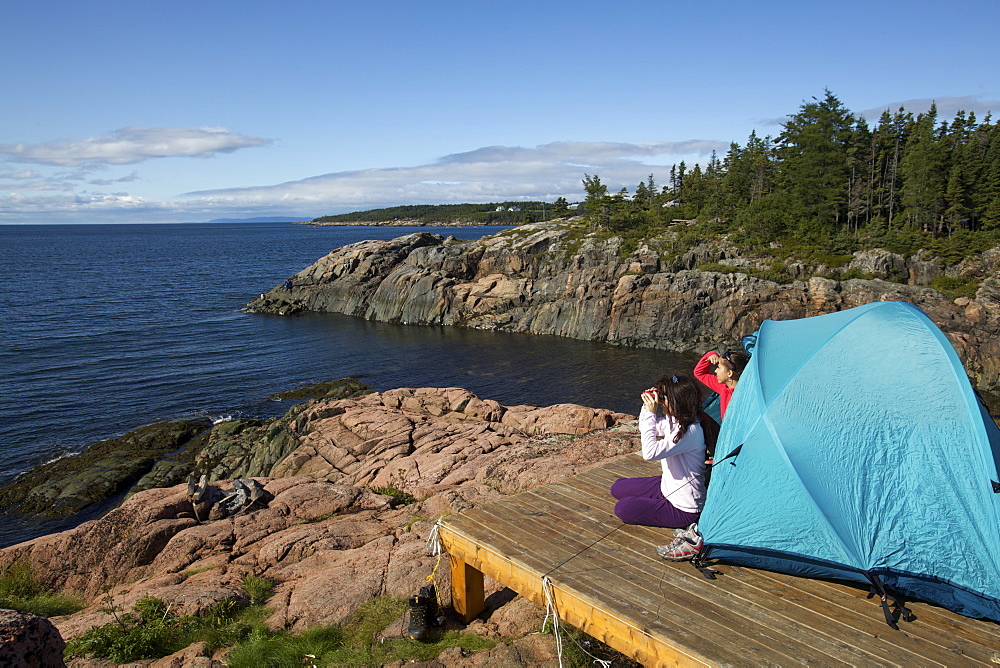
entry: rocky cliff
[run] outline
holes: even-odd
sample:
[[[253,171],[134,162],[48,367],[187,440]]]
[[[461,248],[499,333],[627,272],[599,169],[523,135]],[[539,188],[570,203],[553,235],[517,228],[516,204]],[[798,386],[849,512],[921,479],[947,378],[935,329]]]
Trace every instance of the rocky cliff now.
[[[562,223],[541,223],[519,227],[472,242],[420,232],[388,241],[365,241],[337,249],[246,306],[246,311],[290,315],[306,310],[335,312],[391,323],[452,325],[515,332],[547,334],[627,345],[685,351],[734,342],[756,330],[763,320],[799,318],[841,310],[874,301],[899,300],[917,305],[948,334],[976,385],[987,391],[1000,391],[1000,248],[954,268],[920,254],[909,258],[882,251],[865,251],[840,268],[787,263],[784,272],[802,279],[778,284],[737,270],[760,268],[723,242],[675,254],[670,236],[648,241],[629,251],[619,238],[580,233],[580,228]],[[951,299],[928,284],[944,275],[973,279],[980,285],[974,297]],[[709,265],[726,271],[698,270]]]

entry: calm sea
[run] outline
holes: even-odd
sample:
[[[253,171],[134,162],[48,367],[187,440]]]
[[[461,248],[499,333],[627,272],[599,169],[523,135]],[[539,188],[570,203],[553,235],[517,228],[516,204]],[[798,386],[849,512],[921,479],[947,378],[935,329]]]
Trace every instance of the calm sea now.
[[[0,485],[32,466],[75,452],[98,440],[118,435],[143,425],[181,417],[206,416],[214,418],[280,415],[289,405],[266,399],[270,394],[326,380],[357,376],[374,388],[460,386],[505,404],[577,403],[637,413],[639,391],[668,369],[690,367],[694,358],[660,351],[630,349],[554,337],[506,334],[454,328],[386,325],[335,314],[312,314],[289,318],[241,313],[244,304],[337,247],[365,239],[387,239],[421,230],[473,239],[505,228],[312,227],[299,224],[177,224],[0,226]],[[0,516],[0,546],[62,527],[54,524],[25,525]]]

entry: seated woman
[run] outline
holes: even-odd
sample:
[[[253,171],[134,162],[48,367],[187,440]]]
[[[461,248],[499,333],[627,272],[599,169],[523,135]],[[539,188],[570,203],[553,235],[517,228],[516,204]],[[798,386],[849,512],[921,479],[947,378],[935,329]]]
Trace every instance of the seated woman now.
[[[694,376],[711,390],[719,394],[720,417],[723,418],[740,376],[749,361],[748,356],[741,352],[727,350],[721,354],[715,351],[706,352],[696,365],[693,371]]]
[[[687,527],[697,521],[705,498],[706,443],[702,420],[707,418],[701,410],[701,393],[694,379],[683,374],[662,377],[654,387],[641,394],[643,405],[639,418],[643,459],[660,460],[663,475],[643,478],[621,478],[612,485],[610,494],[618,500],[613,511],[624,523],[657,527],[676,528]]]

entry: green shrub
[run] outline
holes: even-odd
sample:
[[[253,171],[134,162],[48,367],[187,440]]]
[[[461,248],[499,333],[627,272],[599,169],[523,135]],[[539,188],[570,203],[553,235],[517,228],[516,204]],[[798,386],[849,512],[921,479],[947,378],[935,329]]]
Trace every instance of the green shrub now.
[[[270,612],[262,605],[256,604],[241,609],[235,601],[224,601],[197,616],[177,616],[164,600],[148,597],[139,600],[128,614],[114,611],[115,621],[88,631],[67,643],[66,657],[95,657],[122,663],[159,658],[176,652],[196,642],[206,642],[210,652],[229,646],[227,665],[233,668],[321,666],[378,666],[393,662],[431,659],[450,646],[476,651],[492,648],[496,642],[469,634],[446,632],[429,643],[400,638],[377,641],[381,631],[405,614],[407,606],[405,598],[381,597],[367,602],[342,626],[333,625],[317,626],[298,634],[270,630],[265,622]],[[273,583],[255,576],[247,576],[242,586],[252,600],[269,597]]]
[[[851,267],[841,276],[841,280],[860,279],[865,279],[870,280],[877,277],[873,274],[862,271],[856,267]]]
[[[163,657],[180,650],[194,642],[198,624],[197,618],[187,616],[179,617],[170,610],[168,604],[160,599],[146,597],[135,603],[132,613],[116,614],[116,621],[91,629],[67,642],[66,653],[70,656],[90,656],[109,659],[119,663]]]
[[[397,487],[389,485],[384,487],[374,488],[373,491],[378,494],[390,497],[390,504],[392,508],[404,505],[409,505],[417,502],[416,497],[397,488]]]
[[[974,297],[978,291],[980,283],[973,279],[942,276],[932,280],[932,287],[940,291],[950,298],[955,299],[961,297]]]
[[[244,578],[243,586],[251,603],[248,607],[236,600],[226,599],[205,610],[198,616],[179,616],[172,611],[170,604],[158,598],[145,597],[136,602],[131,612],[123,613],[110,606],[107,611],[115,616],[115,621],[91,629],[67,643],[66,654],[71,657],[91,657],[109,659],[119,663],[158,658],[177,652],[195,642],[206,642],[210,650],[233,646],[252,638],[273,635],[267,628],[264,622],[268,614],[262,604],[270,595],[274,584],[267,580],[249,575]]]

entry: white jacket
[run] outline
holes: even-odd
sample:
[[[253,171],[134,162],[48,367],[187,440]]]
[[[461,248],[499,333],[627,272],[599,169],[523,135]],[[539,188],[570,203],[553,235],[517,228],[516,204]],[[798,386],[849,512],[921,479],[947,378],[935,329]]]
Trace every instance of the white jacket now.
[[[705,497],[705,463],[706,449],[703,430],[699,423],[692,424],[677,443],[672,442],[680,424],[670,416],[658,417],[643,406],[639,416],[639,425],[643,458],[650,461],[659,460],[662,468],[661,493],[676,509],[694,514],[701,511]]]

